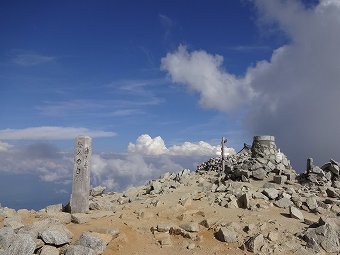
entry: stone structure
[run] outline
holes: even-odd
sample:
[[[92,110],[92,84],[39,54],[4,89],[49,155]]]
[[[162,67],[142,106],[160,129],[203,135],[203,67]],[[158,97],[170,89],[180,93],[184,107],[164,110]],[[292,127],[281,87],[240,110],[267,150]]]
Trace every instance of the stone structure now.
[[[221,169],[220,165],[225,166],[224,172],[226,180],[227,179],[246,181],[250,178],[260,180],[269,178],[273,180],[275,175],[277,181],[284,182],[287,180],[293,180],[297,174],[292,168],[289,161],[286,157],[277,147],[275,143],[275,136],[254,136],[253,142],[251,147],[245,143],[243,149],[238,153],[234,155],[229,155],[225,160],[223,165],[220,158],[215,158],[203,163],[197,167],[197,171],[220,171]],[[280,176],[286,176],[287,179],[279,177]]]
[[[275,137],[273,136],[254,136],[252,147],[251,149],[252,153],[252,157],[255,158],[259,157],[272,159],[275,160],[275,156],[277,153],[277,148],[275,142]]]
[[[72,192],[70,204],[71,213],[83,213],[89,211],[89,203],[90,181],[91,157],[92,150],[91,145],[92,142],[90,137],[86,136],[80,136],[75,139],[74,160],[73,179]]]

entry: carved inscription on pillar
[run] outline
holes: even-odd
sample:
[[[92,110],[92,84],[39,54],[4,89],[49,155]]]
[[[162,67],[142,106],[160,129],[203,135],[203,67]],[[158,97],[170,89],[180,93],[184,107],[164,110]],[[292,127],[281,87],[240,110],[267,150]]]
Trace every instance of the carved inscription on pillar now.
[[[92,151],[91,144],[92,142],[90,137],[86,136],[80,136],[75,139],[74,158],[73,181],[72,186],[71,204],[70,202],[71,209],[71,213],[75,213],[86,212],[89,210],[89,200],[90,178],[91,155]]]

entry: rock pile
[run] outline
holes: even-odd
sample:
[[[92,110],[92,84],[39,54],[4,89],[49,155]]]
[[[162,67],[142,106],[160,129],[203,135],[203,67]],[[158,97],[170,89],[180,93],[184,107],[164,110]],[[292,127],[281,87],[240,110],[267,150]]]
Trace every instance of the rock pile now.
[[[332,187],[336,188],[340,188],[340,163],[332,159],[331,160],[320,167],[313,164],[313,160],[314,159],[310,158],[307,160],[307,167],[306,172],[302,174],[298,177],[300,182],[308,185],[312,188],[316,186]]]
[[[228,179],[242,181],[248,181],[250,178],[259,180],[268,179],[266,178],[275,179],[277,183],[282,183],[288,180],[294,181],[297,172],[291,168],[290,162],[284,154],[278,150],[273,136],[255,136],[251,147],[245,144],[243,149],[238,154],[227,156],[225,163],[225,178]],[[222,167],[222,159],[218,158],[213,158],[197,166],[197,171],[221,171]]]

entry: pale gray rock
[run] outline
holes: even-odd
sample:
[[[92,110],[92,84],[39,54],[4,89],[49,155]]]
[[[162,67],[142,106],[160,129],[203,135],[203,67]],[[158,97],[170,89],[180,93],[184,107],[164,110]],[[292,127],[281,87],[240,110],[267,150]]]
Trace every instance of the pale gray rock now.
[[[71,221],[74,223],[79,224],[83,224],[88,222],[91,218],[89,214],[83,213],[75,213],[71,215]]]
[[[278,240],[279,240],[280,236],[280,233],[276,231],[270,231],[268,234],[268,240],[275,242]]]
[[[71,214],[64,212],[56,212],[54,213],[48,213],[47,216],[49,218],[55,219],[59,221],[64,224],[69,224],[71,221]]]
[[[14,237],[15,237],[15,233],[13,229],[10,227],[5,227],[0,229],[0,249],[7,249],[11,243]]]
[[[59,255],[59,249],[53,246],[48,245],[44,245],[46,246],[43,246],[40,252],[40,255]]]
[[[29,232],[30,232],[35,235],[36,232],[36,237],[46,230],[48,228],[53,225],[62,223],[60,221],[60,220],[53,218],[50,218],[42,220],[34,222],[33,222],[29,230]]]
[[[269,199],[273,199],[272,200],[277,198],[279,193],[279,191],[277,189],[273,188],[266,188],[263,190],[263,194],[267,196]]]
[[[280,208],[287,208],[292,205],[293,205],[293,202],[289,199],[285,197],[282,198],[274,202],[274,205]]]
[[[165,224],[158,224],[157,227],[157,231],[160,232],[169,232],[169,231],[171,227],[171,225]]]
[[[237,242],[237,236],[235,230],[233,228],[221,227],[215,234],[216,239],[220,241],[229,243],[233,243]]]
[[[245,243],[245,245],[248,251],[255,253],[256,253],[260,252],[261,248],[265,245],[265,241],[263,235],[261,234],[259,234],[252,237]]]
[[[298,219],[302,221],[304,220],[304,217],[301,211],[295,207],[294,206],[290,206],[289,208],[289,212],[292,219],[293,218]]]
[[[4,227],[10,227],[14,230],[17,231],[21,228],[25,226],[24,225],[21,219],[21,217],[17,216],[13,216],[15,217],[5,218],[3,221]]]
[[[311,211],[315,211],[317,209],[318,205],[317,201],[315,197],[316,196],[309,196],[308,198],[307,196],[306,203],[308,207]]]
[[[102,186],[98,186],[93,188],[90,190],[90,196],[94,197],[99,196],[101,196],[104,192],[106,189],[107,188]]]
[[[340,252],[339,233],[338,235],[337,229],[334,228],[331,224],[327,223],[325,224],[320,226],[316,228],[311,228],[306,231],[304,237],[307,243],[312,242],[313,242],[312,239],[321,247],[327,252],[330,253],[335,253]]]
[[[192,222],[188,223],[180,225],[180,227],[186,231],[191,232],[198,232],[199,230],[199,224],[196,222]]]
[[[46,230],[41,233],[41,239],[47,244],[52,244],[57,246],[69,243],[71,238],[72,238],[72,233],[63,225],[55,225],[48,227]]]
[[[63,207],[63,205],[61,204],[56,204],[54,205],[50,205],[46,207],[46,211],[48,214],[53,213],[57,213],[62,211]]]
[[[85,232],[83,233],[82,233],[79,239],[80,240],[77,240],[75,244],[77,245],[81,245],[92,249],[97,253],[95,254],[102,254],[104,251],[108,242],[89,232]]]
[[[259,168],[261,169],[258,169],[252,172],[253,179],[254,178],[258,180],[262,180],[266,178],[267,174],[267,173],[263,168]]]
[[[97,255],[97,253],[92,249],[91,248],[80,245],[71,245],[67,250],[65,254],[66,255]]]
[[[8,248],[5,252],[6,255],[31,255],[33,254],[36,247],[35,241],[34,241],[30,235],[26,234],[17,234]]]
[[[151,185],[153,193],[157,194],[161,192],[162,190],[162,183],[161,183],[158,181],[152,181]]]
[[[14,209],[5,207],[4,208],[0,208],[0,216],[2,216],[6,218],[8,218],[12,217],[17,216],[17,212]]]

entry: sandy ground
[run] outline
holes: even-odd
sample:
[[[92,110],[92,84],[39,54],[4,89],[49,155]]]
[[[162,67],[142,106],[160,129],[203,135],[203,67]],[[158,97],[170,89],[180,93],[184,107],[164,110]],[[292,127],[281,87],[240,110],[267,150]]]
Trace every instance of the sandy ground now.
[[[116,206],[115,214],[98,219],[92,220],[84,224],[77,224],[71,223],[66,225],[74,235],[72,242],[78,239],[81,233],[87,231],[96,231],[96,229],[107,228],[119,229],[120,234],[109,243],[103,255],[124,255],[179,254],[203,254],[252,254],[248,252],[240,249],[244,240],[254,235],[254,233],[247,233],[241,229],[252,223],[266,237],[270,231],[280,232],[280,236],[278,241],[269,244],[281,246],[290,245],[289,237],[296,233],[301,233],[307,226],[298,220],[290,218],[288,214],[288,209],[284,209],[273,206],[264,209],[254,210],[221,207],[216,204],[211,205],[208,198],[204,197],[200,200],[193,200],[190,205],[184,207],[178,204],[179,199],[184,195],[193,191],[193,187],[185,186],[168,193],[157,197],[159,201],[157,206],[151,205],[144,200],[137,200],[131,203]],[[205,219],[214,219],[222,224],[237,223],[240,228],[239,242],[234,244],[229,244],[216,240],[214,236],[216,229],[210,229],[200,226],[200,230],[198,234],[201,240],[195,241],[179,236],[170,236],[171,242],[171,246],[162,246],[155,238],[151,230],[152,227],[156,228],[158,224],[180,225],[184,223],[193,222],[200,222]],[[39,219],[30,214],[23,214],[24,222],[27,224]],[[305,218],[316,222],[320,216],[303,211]],[[196,244],[193,249],[188,249],[188,245],[192,243]],[[156,198],[149,195],[150,200]],[[264,185],[259,182],[255,185]],[[0,217],[0,225],[3,221]],[[281,254],[290,254],[286,252]]]

